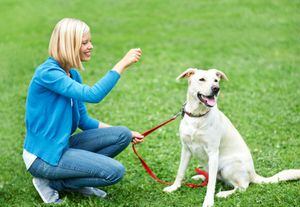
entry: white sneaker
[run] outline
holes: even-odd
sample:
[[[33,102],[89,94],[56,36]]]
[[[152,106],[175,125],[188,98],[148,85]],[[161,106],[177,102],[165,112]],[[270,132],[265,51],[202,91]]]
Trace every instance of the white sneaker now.
[[[49,180],[40,178],[34,177],[32,181],[34,186],[42,199],[44,202],[45,203],[61,203],[62,201],[59,197],[58,191],[57,191],[49,186]]]
[[[86,196],[96,196],[101,198],[105,198],[107,195],[108,194],[104,191],[94,187],[81,187],[83,188],[75,189],[68,189],[67,191],[73,192],[77,192],[82,194]]]

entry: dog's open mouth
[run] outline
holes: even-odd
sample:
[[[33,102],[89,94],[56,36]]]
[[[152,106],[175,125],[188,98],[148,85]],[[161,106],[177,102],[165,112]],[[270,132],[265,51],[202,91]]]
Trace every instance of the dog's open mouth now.
[[[216,103],[216,97],[213,95],[209,96],[205,96],[199,93],[197,93],[197,96],[202,103],[209,107],[213,107]]]

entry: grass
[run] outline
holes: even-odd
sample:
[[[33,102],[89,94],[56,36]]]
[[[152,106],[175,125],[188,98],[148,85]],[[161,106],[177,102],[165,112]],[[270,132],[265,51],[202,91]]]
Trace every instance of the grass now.
[[[141,46],[143,53],[142,60],[125,73],[115,89],[99,104],[88,104],[90,115],[113,125],[125,125],[134,130],[143,131],[168,118],[172,114],[178,111],[185,99],[186,81],[176,82],[175,77],[188,67],[209,68],[218,68],[226,73],[231,81],[222,84],[222,91],[218,106],[231,120],[243,136],[251,150],[258,174],[269,176],[283,169],[300,168],[300,97],[299,83],[300,75],[300,37],[300,5],[298,1],[239,1],[235,0],[223,1],[131,1],[127,0],[105,1],[70,1],[33,1],[1,0],[0,19],[0,88],[1,92],[0,125],[0,198],[1,206],[44,206],[31,183],[31,176],[27,173],[21,156],[23,141],[25,133],[24,118],[27,87],[35,69],[47,56],[47,48],[51,32],[56,22],[64,17],[75,17],[85,21],[91,26],[94,46],[93,60],[85,65],[86,71],[81,73],[86,84],[92,84],[117,62],[128,49]],[[189,189],[185,187],[170,195],[162,192],[163,186],[150,179],[129,147],[117,158],[127,167],[127,174],[121,182],[105,189],[111,196],[106,200],[82,197],[74,194],[62,194],[66,202],[61,206],[126,206],[137,207],[201,206],[205,193],[205,188],[197,189]],[[180,156],[180,144],[178,136],[179,119],[173,123],[152,134],[138,149],[160,178],[171,181],[175,178]],[[276,184],[264,185],[251,185],[245,193],[238,193],[227,199],[215,199],[215,206],[300,206],[299,181]],[[187,179],[193,175],[193,169],[198,163],[194,160],[190,165],[187,175]],[[218,182],[217,191],[228,187]]]

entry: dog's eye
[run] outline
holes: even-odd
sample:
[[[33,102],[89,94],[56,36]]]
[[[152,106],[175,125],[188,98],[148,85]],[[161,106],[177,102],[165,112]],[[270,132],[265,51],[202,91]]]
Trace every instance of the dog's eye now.
[[[199,81],[205,81],[205,79],[204,78],[200,78]]]
[[[216,80],[215,78],[214,82],[218,82],[217,78]]]

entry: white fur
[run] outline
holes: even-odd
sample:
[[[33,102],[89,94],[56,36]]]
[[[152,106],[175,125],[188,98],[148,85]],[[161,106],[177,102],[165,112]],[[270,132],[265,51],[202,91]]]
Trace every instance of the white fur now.
[[[181,121],[180,126],[180,135],[182,146],[180,165],[178,171],[174,184],[168,187],[164,188],[164,192],[171,192],[179,188],[184,177],[185,172],[192,155],[198,159],[201,166],[205,166],[209,174],[209,180],[203,207],[213,206],[214,200],[215,188],[217,177],[233,186],[233,190],[224,191],[217,193],[217,197],[226,197],[238,190],[242,191],[246,190],[250,183],[274,183],[287,180],[300,179],[300,169],[292,170],[285,170],[269,178],[262,177],[256,174],[251,153],[243,139],[239,133],[226,116],[218,109],[217,105],[210,107],[205,106],[197,96],[197,92],[206,96],[210,96],[212,84],[219,86],[220,79],[227,79],[225,74],[215,69],[211,69],[206,71],[190,68],[180,75],[177,79],[184,78],[188,78],[189,83],[185,110],[193,114],[203,114],[210,110],[205,116],[197,118],[185,115]],[[205,81],[199,81],[200,78],[205,78]]]

